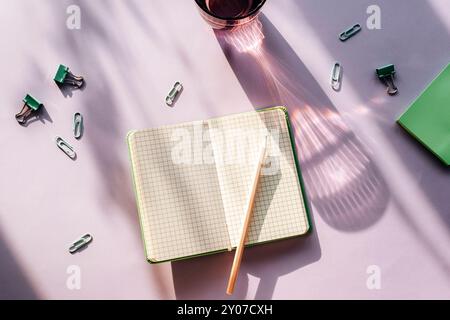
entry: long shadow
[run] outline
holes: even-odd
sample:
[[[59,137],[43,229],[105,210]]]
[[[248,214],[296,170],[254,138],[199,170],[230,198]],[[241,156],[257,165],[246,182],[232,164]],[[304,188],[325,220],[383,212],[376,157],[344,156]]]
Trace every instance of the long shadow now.
[[[5,300],[14,300],[18,299],[23,300],[34,300],[39,299],[24,273],[18,265],[13,255],[5,244],[0,233],[0,299]]]
[[[44,42],[54,51],[58,53],[58,60],[67,63],[75,72],[85,76],[89,86],[82,92],[75,94],[80,101],[86,121],[86,133],[81,143],[89,145],[89,155],[96,163],[103,193],[98,198],[106,209],[98,214],[111,214],[107,207],[118,206],[135,228],[136,241],[141,244],[140,233],[130,173],[125,140],[126,131],[121,127],[121,110],[126,109],[117,102],[117,87],[110,76],[118,74],[116,78],[125,79],[119,83],[130,93],[131,101],[126,107],[130,113],[140,114],[142,118],[146,117],[145,101],[138,101],[135,85],[138,80],[131,77],[126,68],[134,62],[126,42],[115,36],[115,20],[110,18],[116,15],[110,8],[119,6],[131,13],[131,6],[141,6],[151,10],[151,4],[144,1],[125,3],[117,2],[113,4],[78,0],[66,0],[53,3],[52,5],[40,4],[55,19],[60,27],[57,32],[50,33]],[[16,298],[33,299],[38,298],[28,284],[25,276],[14,261],[13,253],[9,251],[0,236],[0,298]],[[164,272],[160,266],[148,267],[148,273],[154,286],[160,287],[159,294],[163,297],[171,296],[169,282],[163,280]],[[82,30],[70,30],[65,28],[67,7],[73,4],[79,5],[82,10]],[[47,67],[38,61],[37,55],[31,55],[30,59],[36,67],[31,71],[38,79],[46,79]],[[43,107],[42,113],[27,124],[38,121],[53,122],[50,116]],[[29,92],[38,92],[42,83],[30,83]],[[111,70],[104,62],[112,58],[116,61]],[[70,96],[72,90],[62,91],[63,95]],[[126,34],[126,29],[117,31]],[[145,259],[142,255],[142,263],[145,264]],[[152,26],[141,26],[144,29]],[[130,15],[131,22],[134,16]]]
[[[317,25],[318,17],[326,22],[315,28],[315,32],[328,52],[335,54],[335,58],[347,67],[345,82],[347,86],[355,88],[362,101],[366,101],[368,109],[376,114],[377,124],[401,160],[404,167],[408,170],[444,223],[450,227],[450,203],[447,198],[450,188],[450,167],[446,167],[423,147],[396,125],[395,121],[436,76],[450,62],[450,32],[427,1],[417,0],[399,1],[379,0],[375,2],[381,9],[382,30],[369,31],[365,26],[365,20],[368,16],[364,10],[375,1],[367,0],[355,2],[351,9],[336,1],[326,1],[306,0],[293,2],[298,9],[299,15],[311,25]],[[395,63],[397,71],[397,84],[399,88],[399,95],[395,97],[387,97],[383,86],[374,76],[374,69],[386,63]],[[337,38],[338,31],[355,21],[360,22],[364,30],[350,42],[342,44]],[[384,100],[383,104],[379,104],[380,99]],[[403,218],[409,218],[407,213]]]
[[[234,31],[216,31],[216,36],[233,70],[250,100],[256,108],[266,106],[283,105],[288,108],[293,126],[302,171],[308,195],[317,213],[333,228],[343,231],[358,231],[368,228],[380,219],[386,208],[389,198],[388,190],[383,178],[361,142],[343,121],[335,107],[306,67],[286,41],[266,17],[261,15],[259,20],[245,28]]]
[[[139,79],[131,77],[129,68],[133,63],[133,57],[134,51],[127,46],[117,34],[121,34],[126,31],[119,28],[114,34],[114,24],[109,17],[116,16],[118,10],[124,10],[134,17],[139,9],[133,8],[144,2],[131,1],[125,4],[115,3],[111,6],[98,2],[76,0],[61,2],[54,6],[54,16],[66,19],[66,15],[59,15],[71,4],[76,4],[82,8],[82,30],[63,30],[54,41],[55,45],[64,45],[67,50],[67,56],[60,57],[64,61],[68,60],[74,71],[84,76],[89,85],[86,89],[78,93],[79,98],[86,107],[83,112],[86,124],[83,139],[89,146],[103,183],[103,196],[99,199],[106,208],[112,205],[118,206],[129,219],[136,231],[136,241],[141,245],[140,229],[130,172],[127,146],[125,140],[127,129],[122,128],[121,113],[124,108],[118,101],[117,87],[112,79],[120,79],[120,85],[126,87],[130,100],[126,107],[129,112],[139,114],[148,120],[147,112],[144,107],[146,102],[141,100],[136,84]],[[152,281],[160,290],[161,297],[170,297],[170,285],[164,279],[165,270],[160,266],[149,266],[148,271]],[[100,49],[108,49],[110,54],[105,56]],[[150,28],[150,24],[142,25],[142,18],[140,26],[145,29]],[[87,43],[95,43],[96,47],[88,47]],[[153,34],[151,30],[147,30],[149,34]],[[141,262],[146,263],[143,256]],[[123,22],[117,24],[123,27]]]
[[[450,202],[448,198],[450,187],[450,167],[445,166],[427,150],[394,122],[449,62],[450,42],[450,31],[442,22],[429,2],[418,0],[398,1],[378,0],[376,4],[381,8],[382,30],[369,31],[365,28],[359,37],[355,37],[351,42],[343,44],[336,38],[337,31],[342,29],[356,18],[364,25],[368,16],[363,14],[368,6],[375,3],[370,0],[357,1],[350,10],[337,1],[327,1],[327,5],[315,0],[293,1],[298,9],[298,14],[310,24],[315,25],[318,17],[328,22],[315,29],[316,35],[321,41],[327,51],[336,55],[335,59],[339,60],[346,68],[345,86],[354,88],[360,98],[374,115],[374,119],[384,135],[386,141],[395,152],[401,162],[401,166],[410,172],[411,182],[417,184],[443,223],[450,229]],[[447,277],[449,268],[448,257],[445,251],[440,250],[433,244],[432,235],[425,233],[417,218],[425,212],[409,209],[398,199],[394,199],[399,215],[421,243]],[[384,88],[374,75],[375,68],[386,63],[395,63],[397,71],[397,83],[399,94],[395,97],[387,97]]]
[[[330,226],[343,231],[358,231],[368,228],[378,221],[385,211],[389,198],[387,187],[378,170],[361,143],[345,124],[336,109],[307,69],[288,44],[266,17],[262,15],[260,20],[235,31],[214,31],[225,55],[248,97],[255,107],[283,105],[288,107],[291,117],[303,175],[308,195],[315,210]],[[317,232],[314,227],[310,236],[253,248],[246,251],[246,260],[242,267],[242,274],[249,273],[261,279],[255,298],[272,298],[278,278],[320,259],[321,251]],[[184,261],[172,263],[172,269],[176,296],[181,299],[192,298],[212,298],[223,299],[228,269],[232,259],[231,255],[221,255],[193,261]],[[241,281],[237,286],[235,298],[245,298],[249,283]]]

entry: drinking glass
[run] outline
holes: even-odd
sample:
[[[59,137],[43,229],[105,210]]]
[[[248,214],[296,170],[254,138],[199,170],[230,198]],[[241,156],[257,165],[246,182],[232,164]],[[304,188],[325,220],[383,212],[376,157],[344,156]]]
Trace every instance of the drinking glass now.
[[[215,29],[232,29],[250,22],[256,18],[266,1],[267,0],[195,0],[202,16],[208,23],[211,26]]]

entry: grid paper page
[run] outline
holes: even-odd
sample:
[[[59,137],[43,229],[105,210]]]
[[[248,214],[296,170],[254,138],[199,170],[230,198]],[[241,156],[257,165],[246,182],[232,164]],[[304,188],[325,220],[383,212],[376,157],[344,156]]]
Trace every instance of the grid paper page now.
[[[278,108],[260,112],[253,112],[209,120],[211,139],[214,151],[228,229],[232,246],[237,246],[241,235],[243,222],[248,198],[258,154],[267,132],[271,132],[266,157],[266,164],[265,173],[261,176],[255,200],[252,219],[246,244],[251,244],[300,235],[308,231],[309,225],[294,157],[285,113],[283,109]]]
[[[173,155],[182,140],[178,140],[180,132],[183,137],[187,135],[193,139],[191,145],[195,150],[197,142],[195,142],[196,128],[203,127],[203,122],[192,123],[134,132],[129,137],[129,143],[142,231],[148,259],[152,262],[159,262],[229,248],[230,244],[217,174],[214,164],[203,164],[193,157],[189,159],[195,163],[179,163],[173,160]]]

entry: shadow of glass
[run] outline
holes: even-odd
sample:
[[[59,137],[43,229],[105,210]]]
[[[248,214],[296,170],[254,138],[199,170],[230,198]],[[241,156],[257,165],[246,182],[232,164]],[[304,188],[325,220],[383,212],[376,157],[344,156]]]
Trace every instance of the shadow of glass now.
[[[369,227],[379,219],[384,212],[388,201],[387,187],[361,143],[345,125],[334,107],[303,64],[269,21],[263,15],[260,20],[249,26],[245,32],[238,34],[227,31],[215,31],[218,40],[239,81],[255,107],[283,105],[287,106],[293,118],[293,125],[304,178],[313,205],[327,223],[339,230],[352,231],[362,230]],[[255,298],[260,299],[272,299],[278,278],[320,259],[321,251],[313,217],[311,217],[313,232],[310,236],[254,247],[247,250],[241,274],[248,273],[260,278]],[[225,291],[229,269],[232,259],[232,254],[171,263],[176,295],[177,299],[226,298]],[[235,298],[247,297],[248,281],[241,281],[237,285]]]
[[[351,46],[343,45],[336,37],[336,30],[340,30],[344,21],[353,21],[355,12],[364,12],[367,7],[374,3],[369,0],[359,1],[351,11],[337,2],[328,2],[326,6],[315,0],[295,1],[299,15],[311,25],[317,25],[317,17],[326,20],[327,24],[321,24],[315,29],[316,35],[328,52],[333,52],[343,65],[348,66],[346,80],[348,86],[355,88],[360,99],[367,102],[367,107],[372,110],[378,125],[385,137],[385,141],[389,143],[398,156],[400,164],[410,173],[411,182],[420,185],[420,189],[443,223],[450,227],[450,202],[448,198],[450,183],[449,176],[450,168],[445,166],[434,156],[394,122],[414,100],[448,63],[448,55],[450,44],[447,40],[450,32],[429,2],[420,0],[400,1],[378,0],[377,5],[382,9],[382,30],[365,31],[365,40],[355,38]],[[445,251],[440,250],[433,242],[432,235],[424,231],[416,216],[424,212],[412,212],[405,203],[396,197],[391,197],[398,210],[398,214],[442,270],[444,275],[449,276],[449,266]],[[387,100],[383,99],[386,95],[380,83],[380,92],[374,92],[373,86],[359,84],[366,81],[379,82],[375,77],[367,79],[368,72],[374,75],[372,70],[366,71],[360,67],[372,65],[374,69],[387,61],[397,66],[396,83],[400,90],[398,95]],[[408,12],[400,15],[399,12]]]
[[[344,122],[330,100],[314,78],[286,41],[266,17],[262,15],[251,25],[230,31],[215,31],[216,36],[233,70],[250,100],[256,108],[263,106],[285,105],[289,110],[304,180],[309,198],[317,213],[333,228],[343,231],[358,231],[368,228],[380,219],[386,209],[389,198],[387,186],[364,146]]]
[[[450,170],[446,168],[422,146],[398,127],[392,119],[396,119],[416,97],[436,76],[449,61],[448,53],[450,49],[449,30],[429,2],[420,0],[400,1],[378,0],[377,4],[381,9],[382,29],[369,31],[364,27],[364,41],[362,36],[353,40],[352,45],[343,45],[337,38],[336,30],[340,30],[355,17],[355,12],[365,12],[367,7],[374,2],[370,0],[357,1],[351,11],[339,2],[327,1],[326,5],[316,0],[293,1],[302,19],[315,26],[316,38],[320,40],[327,51],[334,53],[341,63],[348,68],[346,80],[347,85],[357,89],[355,91],[363,101],[367,101],[367,106],[376,113],[377,124],[386,137],[385,141],[390,143],[400,159],[402,165],[410,172],[412,179],[420,183],[421,189],[444,223],[450,226],[450,203],[447,199],[450,186],[448,176]],[[399,94],[383,103],[378,103],[381,97],[387,97],[381,84],[374,76],[376,67],[388,62],[395,64],[397,69],[396,80],[399,90]],[[380,88],[377,92],[373,86],[361,85],[362,81],[376,81]],[[317,17],[326,20],[327,24],[317,24]],[[365,71],[359,66],[366,66],[372,70]],[[367,78],[368,72],[372,73],[373,79]],[[403,214],[404,218],[408,219],[409,214]],[[367,19],[368,15],[362,15],[363,19]],[[398,14],[405,11],[408,14]]]

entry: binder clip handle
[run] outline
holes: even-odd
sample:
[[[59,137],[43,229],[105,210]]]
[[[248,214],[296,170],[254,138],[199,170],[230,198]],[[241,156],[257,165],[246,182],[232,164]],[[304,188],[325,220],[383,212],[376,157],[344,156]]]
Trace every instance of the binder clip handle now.
[[[395,77],[391,76],[387,78],[386,77],[385,81],[387,85],[387,93],[390,95],[396,95],[398,93],[398,89],[394,82],[394,78]]]
[[[43,104],[38,100],[29,94],[28,94],[24,97],[23,101],[24,105],[20,112],[15,115],[15,118],[20,125],[25,125],[30,117],[35,115]]]
[[[379,79],[385,83],[387,87],[387,93],[390,95],[394,95],[398,93],[398,89],[394,82],[394,78],[396,71],[395,72],[395,67],[392,63],[388,65],[384,66],[376,69],[376,73]]]

